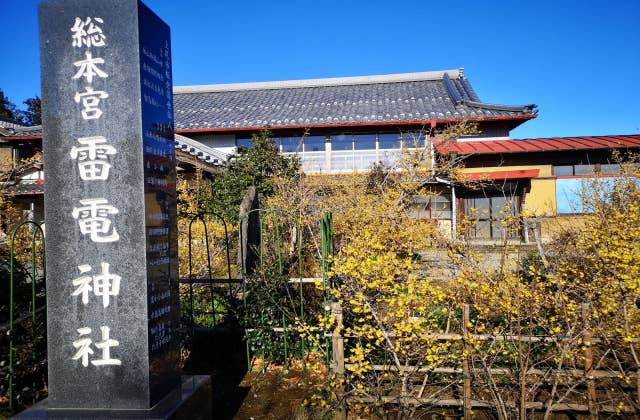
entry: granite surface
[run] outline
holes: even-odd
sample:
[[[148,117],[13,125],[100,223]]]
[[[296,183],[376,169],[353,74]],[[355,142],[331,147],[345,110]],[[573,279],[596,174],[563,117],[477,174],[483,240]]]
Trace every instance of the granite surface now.
[[[122,420],[127,419],[168,420],[208,420],[214,418],[211,396],[212,388],[210,376],[201,375],[184,375],[182,379],[180,388],[169,394],[150,409],[131,409],[127,410],[109,409],[58,409],[50,407],[50,401],[46,399],[13,417],[11,419],[69,419],[82,420],[114,418]]]

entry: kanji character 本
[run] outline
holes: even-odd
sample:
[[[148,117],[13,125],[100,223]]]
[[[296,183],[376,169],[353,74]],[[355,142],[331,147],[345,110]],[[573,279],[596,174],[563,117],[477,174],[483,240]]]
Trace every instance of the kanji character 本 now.
[[[100,99],[108,98],[109,96],[105,91],[95,91],[90,87],[86,87],[83,93],[76,92],[74,99],[76,103],[82,102],[83,109],[82,109],[81,113],[84,120],[98,119],[103,113],[99,107]]]
[[[82,359],[82,365],[86,367],[88,366],[89,356],[95,353],[91,348],[92,339],[85,337],[74,341],[73,346],[78,350],[72,358],[74,360]],[[78,334],[82,337],[91,333],[91,328],[84,327],[77,329]]]
[[[73,280],[73,285],[77,287],[72,296],[82,295],[82,301],[84,305],[88,304],[89,299],[89,295],[92,291],[95,296],[102,297],[103,307],[108,307],[110,302],[110,297],[119,295],[120,282],[121,278],[118,274],[109,273],[109,263],[101,262],[101,273],[93,276],[82,276]],[[92,270],[92,267],[88,265],[81,265],[77,267],[82,275]]]
[[[116,149],[112,145],[105,144],[107,141],[105,137],[100,136],[78,137],[78,141],[82,146],[77,147],[73,146],[70,152],[71,159],[77,159],[81,179],[86,180],[104,180],[108,179],[111,164],[107,160],[109,155],[113,155],[117,153]]]
[[[72,47],[81,47],[84,45],[88,47],[94,46],[99,47],[105,45],[105,36],[102,31],[101,27],[94,23],[94,21],[101,24],[104,23],[103,19],[98,17],[93,18],[87,17],[84,21],[80,17],[76,17],[73,27],[69,30],[73,33],[72,38]]]
[[[111,221],[107,215],[114,215],[119,213],[118,209],[113,206],[109,205],[107,200],[102,198],[89,199],[79,200],[83,207],[73,207],[72,216],[77,220],[82,234],[88,234],[93,242],[102,243],[118,241],[119,235],[113,226]]]
[[[108,74],[100,69],[98,68],[97,64],[103,64],[105,59],[99,58],[93,58],[90,51],[85,51],[85,60],[80,60],[73,63],[73,65],[79,68],[75,75],[71,79],[78,79],[81,77],[85,77],[88,82],[92,83],[94,75],[103,78],[107,78]]]
[[[102,337],[102,341],[95,342],[95,346],[102,351],[102,355],[101,359],[97,360],[92,360],[91,362],[94,366],[113,365],[121,365],[121,361],[118,359],[112,359],[110,353],[110,348],[120,345],[118,341],[109,338],[109,334],[110,330],[108,326],[103,326],[99,329],[101,329]]]

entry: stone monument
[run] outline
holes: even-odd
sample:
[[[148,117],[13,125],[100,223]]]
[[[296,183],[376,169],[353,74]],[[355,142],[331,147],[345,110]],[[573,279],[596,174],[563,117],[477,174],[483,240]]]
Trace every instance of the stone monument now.
[[[39,4],[44,154],[46,161],[45,206],[47,266],[47,297],[49,396],[42,405],[51,417],[73,417],[76,412],[88,417],[115,416],[121,410],[134,417],[165,418],[182,400],[178,336],[179,314],[175,167],[170,32],[168,26],[139,0],[50,0]]]

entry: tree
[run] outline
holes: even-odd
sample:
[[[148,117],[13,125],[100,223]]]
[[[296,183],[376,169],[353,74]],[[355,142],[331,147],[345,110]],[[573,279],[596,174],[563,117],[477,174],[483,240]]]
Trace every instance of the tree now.
[[[27,110],[19,110],[5,95],[1,88],[0,91],[0,118],[8,119],[16,123],[31,126],[41,124],[41,101],[40,97],[36,95],[35,97],[26,99],[23,103],[27,106]]]
[[[15,104],[12,103],[5,95],[1,88],[0,90],[0,118],[3,118],[15,121],[17,118],[17,113]]]
[[[508,235],[490,260],[485,249],[474,247],[463,233],[477,222],[471,217],[459,222],[457,239],[447,237],[430,221],[411,217],[411,195],[430,195],[427,180],[434,174],[428,149],[408,151],[402,164],[404,171],[388,174],[376,167],[367,181],[356,177],[331,181],[316,189],[321,202],[311,206],[330,208],[334,215],[337,252],[332,266],[332,297],[342,307],[346,372],[329,383],[323,395],[346,395],[351,412],[413,419],[436,407],[430,405],[446,399],[462,401],[463,388],[468,399],[489,401],[498,418],[535,418],[532,405],[545,412],[546,419],[563,404],[573,404],[592,414],[602,410],[638,410],[632,385],[640,365],[637,345],[640,333],[640,187],[637,161],[615,181],[604,178],[585,183],[583,205],[592,211],[538,255],[531,255],[523,261]],[[506,204],[501,222],[505,231],[520,229],[528,215],[513,215]],[[335,327],[329,317],[319,319],[324,328],[318,336]],[[455,179],[456,167],[450,167],[448,179]],[[303,203],[306,193],[288,202]],[[601,377],[597,390],[593,370]],[[440,165],[435,173],[447,179]],[[318,331],[314,325],[308,325],[309,332]],[[466,369],[468,374],[464,379],[459,373]]]
[[[213,180],[212,187],[212,210],[224,215],[227,221],[237,222],[239,205],[248,187],[255,186],[260,196],[266,197],[274,194],[274,178],[296,179],[301,176],[299,159],[293,157],[283,156],[267,131],[262,131],[251,139],[252,147],[239,149],[237,154],[232,157],[221,175]]]
[[[18,115],[20,119],[22,124],[29,126],[38,125],[42,125],[41,118],[41,99],[36,95],[35,97],[26,99],[23,103],[27,105],[27,109],[23,111],[24,110],[17,111],[17,115]]]

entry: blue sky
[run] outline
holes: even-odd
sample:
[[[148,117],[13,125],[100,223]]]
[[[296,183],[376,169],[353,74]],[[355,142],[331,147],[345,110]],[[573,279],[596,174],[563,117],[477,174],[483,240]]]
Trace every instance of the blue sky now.
[[[146,4],[171,26],[172,32],[174,85],[244,82],[383,74],[465,68],[465,73],[483,102],[519,105],[533,103],[539,106],[539,116],[512,132],[513,138],[640,133],[640,0],[581,1],[450,1],[330,0],[321,2],[230,0],[146,0]],[[37,0],[0,0],[0,39],[4,40],[0,64],[0,87],[17,106],[26,98],[39,94],[39,57],[37,27]]]

